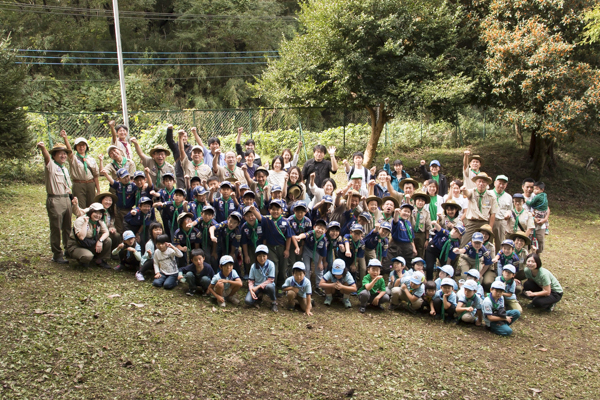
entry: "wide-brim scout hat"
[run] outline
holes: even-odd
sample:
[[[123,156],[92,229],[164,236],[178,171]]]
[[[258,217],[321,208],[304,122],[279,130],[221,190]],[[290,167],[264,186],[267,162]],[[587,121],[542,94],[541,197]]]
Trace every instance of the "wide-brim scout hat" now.
[[[366,201],[365,199],[367,205],[372,201],[376,201],[379,208],[380,207],[381,207],[383,203],[382,198],[379,197],[374,195],[373,195],[366,197]]]
[[[423,192],[424,191],[418,190],[420,191],[417,191],[413,194],[412,199],[416,201],[419,197],[420,198],[425,201],[426,204],[429,204],[431,199],[430,196]]]
[[[394,208],[399,208],[400,204],[398,200],[396,198],[389,196],[387,196],[382,199],[382,204],[383,204],[388,201],[388,200],[393,202],[394,206]]]
[[[494,237],[493,231],[491,226],[489,224],[485,224],[476,230],[480,232],[483,231],[488,233],[490,237],[490,239],[493,239]]]
[[[105,211],[104,207],[101,203],[95,202],[93,203],[92,203],[88,209],[88,214],[92,214],[94,212],[100,212],[104,213]]]
[[[177,221],[178,225],[181,225],[181,222],[187,217],[191,218],[193,221],[194,217],[193,214],[189,212],[185,212],[181,214],[177,217]]]
[[[232,176],[225,179],[225,180],[234,184],[239,181],[238,180],[236,177]]]
[[[86,152],[89,151],[89,147],[90,149],[88,142],[85,138],[81,137],[77,138],[76,138],[74,142],[74,147],[77,148],[75,147],[81,143],[84,143],[86,146]]]
[[[103,192],[95,196],[93,202],[96,203],[101,203],[103,198],[108,196],[109,197],[113,200],[113,203],[116,203],[118,199],[116,195],[112,193],[108,192]]]
[[[158,151],[164,151],[167,157],[168,156],[172,153],[170,151],[163,146],[161,145],[155,145],[150,151],[149,153],[150,157],[154,157],[152,156]]]
[[[410,178],[405,178],[399,182],[399,186],[400,188],[404,188],[404,185],[407,183],[412,183],[415,189],[419,188],[419,182],[414,179]]]
[[[290,195],[294,197],[294,198],[298,198],[301,195],[302,191],[300,187],[296,185],[295,185],[288,189],[288,195]]]
[[[255,177],[257,173],[261,172],[265,174],[267,177],[269,174],[269,172],[265,167],[261,166],[255,170]]]
[[[483,158],[479,155],[472,155],[470,158],[469,162],[473,160],[474,160],[474,159],[479,161],[482,166],[483,164]]]
[[[353,189],[349,191],[348,194],[349,197],[353,197],[355,196],[360,198],[361,196],[360,192],[357,191]]]
[[[57,152],[60,151],[64,151],[69,155],[73,152],[67,148],[66,145],[60,143],[56,143],[49,152],[52,156]]]
[[[482,179],[486,180],[487,184],[492,184],[493,181],[491,177],[490,177],[484,172],[480,172],[478,175],[474,176],[471,180],[476,183],[478,179]]]
[[[447,201],[441,204],[441,206],[445,211],[447,207],[453,207],[457,208],[458,212],[462,210],[462,206],[459,204],[453,199],[448,199]]]
[[[520,238],[524,240],[526,246],[529,246],[531,242],[531,240],[527,234],[526,236],[526,233],[522,231],[518,231],[509,235],[509,238],[514,241],[516,238]]]

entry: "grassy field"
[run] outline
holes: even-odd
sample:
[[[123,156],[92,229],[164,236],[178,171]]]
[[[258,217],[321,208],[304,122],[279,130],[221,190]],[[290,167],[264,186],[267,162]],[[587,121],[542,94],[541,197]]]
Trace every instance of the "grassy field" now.
[[[204,398],[227,399],[265,398],[456,399],[596,399],[600,390],[600,341],[599,273],[595,253],[600,245],[598,204],[587,200],[589,194],[576,197],[577,191],[598,190],[598,170],[582,177],[579,164],[586,154],[561,150],[560,159],[565,164],[548,180],[552,212],[551,231],[542,261],[561,281],[566,293],[552,314],[528,309],[514,326],[514,336],[502,339],[480,328],[444,324],[424,316],[413,316],[407,313],[372,310],[359,314],[354,297],[354,308],[346,311],[339,302],[328,308],[319,297],[312,317],[284,310],[275,315],[265,306],[259,310],[236,307],[219,308],[206,298],[186,297],[182,285],[171,292],[155,288],[148,282],[136,282],[132,273],[119,273],[97,269],[83,270],[73,264],[67,266],[50,263],[44,187],[5,183],[0,186],[0,323],[3,341],[0,350],[0,398],[48,398],[181,399]],[[456,167],[460,151],[422,151],[410,155],[414,167],[420,157],[439,158],[449,171]],[[492,175],[506,171],[500,154],[484,170]],[[525,150],[513,148],[501,154],[516,157]],[[587,152],[600,148],[594,141],[585,144]]]

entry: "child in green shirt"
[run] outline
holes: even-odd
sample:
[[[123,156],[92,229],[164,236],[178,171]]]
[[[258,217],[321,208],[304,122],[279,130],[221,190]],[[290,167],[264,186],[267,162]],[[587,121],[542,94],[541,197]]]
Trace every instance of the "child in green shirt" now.
[[[382,275],[380,275],[381,267],[381,262],[376,259],[370,259],[367,273],[364,277],[362,282],[362,286],[359,290],[358,295],[360,303],[359,311],[363,314],[366,310],[366,306],[370,304],[376,307],[378,306],[382,309],[384,309],[383,304],[389,302],[389,297],[386,293],[385,281]]]

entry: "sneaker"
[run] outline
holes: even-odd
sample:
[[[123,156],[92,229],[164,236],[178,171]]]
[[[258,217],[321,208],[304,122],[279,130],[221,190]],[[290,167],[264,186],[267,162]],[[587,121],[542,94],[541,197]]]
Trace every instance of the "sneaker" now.
[[[324,300],[324,305],[329,306],[332,304],[333,297],[331,295],[327,295],[325,301]]]
[[[59,255],[52,258],[52,261],[56,263],[63,264],[68,264],[68,261],[64,259],[62,254],[59,254]]]
[[[188,290],[185,294],[189,296],[194,296],[196,293],[196,291],[194,290]]]
[[[231,302],[233,305],[237,306],[239,303],[239,299],[237,297],[233,296],[229,296],[228,298],[227,296],[227,301]]]
[[[359,308],[359,312],[361,313],[365,313],[366,309],[365,307],[361,306]]]
[[[224,301],[220,303],[217,304],[221,307],[226,307],[226,302]]]
[[[352,291],[351,296],[356,296],[359,294],[357,292],[353,292]]]
[[[271,310],[271,311],[276,312],[278,312],[278,307],[276,303],[272,303]]]
[[[554,311],[556,303],[553,304],[549,307],[546,308],[547,311],[550,312]]]
[[[145,281],[145,279],[143,275],[140,271],[137,271],[135,275],[136,279],[139,281]]]
[[[326,295],[325,294],[324,291],[320,288],[319,287],[315,287],[314,292],[318,295],[322,297]]]
[[[344,298],[343,303],[346,308],[352,308],[352,305],[349,299],[345,299]]]
[[[112,268],[106,261],[102,260],[101,261],[101,262],[96,264],[96,265],[105,269],[112,269]]]
[[[545,230],[545,235],[549,235],[550,233],[549,229],[547,227]]]
[[[123,266],[119,264],[120,265],[118,265],[113,269],[118,272],[122,272],[124,270]]]

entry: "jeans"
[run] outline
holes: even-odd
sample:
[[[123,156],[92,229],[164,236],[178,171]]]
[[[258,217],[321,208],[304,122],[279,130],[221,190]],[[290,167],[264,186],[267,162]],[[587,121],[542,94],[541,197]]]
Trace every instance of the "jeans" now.
[[[178,282],[177,278],[178,274],[169,275],[165,275],[165,274],[161,272],[161,276],[153,281],[153,286],[160,287],[162,287],[167,290],[170,290],[177,286]]]
[[[200,278],[200,281],[198,285],[196,282],[196,275],[192,272],[190,271],[185,274],[185,278],[188,284],[190,292],[191,291],[196,291],[199,284],[203,292],[206,292],[210,284],[211,280],[208,276],[204,276]]]
[[[271,284],[267,284],[264,289],[259,289],[255,291],[255,295],[260,296],[261,294],[265,294],[273,301],[271,302],[276,302],[276,296],[275,285],[276,284],[272,283]],[[249,290],[245,298],[245,303],[248,305],[253,305],[255,304],[257,300],[253,299],[250,291]]]
[[[494,333],[498,335],[504,336],[508,336],[512,334],[512,330],[510,327],[511,324],[517,321],[521,314],[518,310],[506,310],[506,316],[512,318],[512,321],[510,323],[502,321],[498,322],[490,322],[490,330]]]

